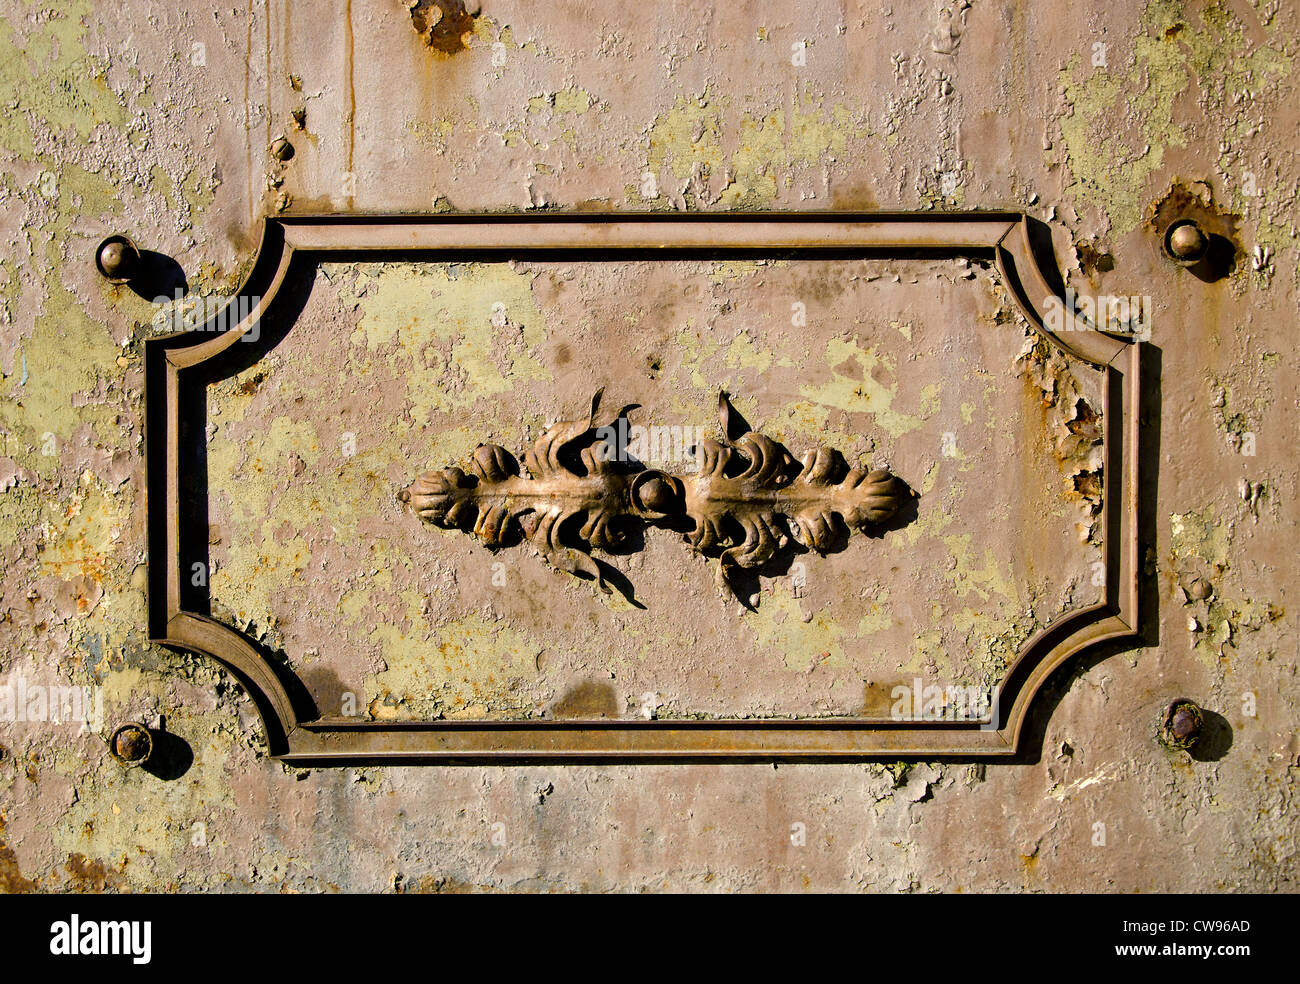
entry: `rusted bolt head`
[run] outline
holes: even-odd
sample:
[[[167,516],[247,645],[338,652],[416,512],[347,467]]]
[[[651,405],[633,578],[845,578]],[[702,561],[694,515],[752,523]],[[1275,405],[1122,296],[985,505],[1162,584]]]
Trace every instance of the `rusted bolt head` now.
[[[1191,582],[1187,589],[1187,594],[1192,600],[1201,601],[1208,599],[1213,593],[1213,588],[1211,584],[1203,578],[1198,577]]]
[[[140,264],[140,253],[134,243],[125,235],[112,235],[103,240],[96,249],[95,256],[96,265],[100,274],[112,283],[121,284],[127,283],[135,276]]]
[[[1204,716],[1201,710],[1192,700],[1180,698],[1171,703],[1165,712],[1162,724],[1161,737],[1165,744],[1174,748],[1187,749],[1195,745],[1201,734],[1204,724]]]
[[[1209,239],[1194,220],[1184,219],[1173,223],[1168,227],[1165,237],[1165,252],[1175,261],[1184,265],[1192,265],[1203,258],[1208,249]]]
[[[295,151],[293,146],[285,137],[280,137],[273,141],[270,149],[272,154],[278,161],[285,162],[291,159],[294,155]]]
[[[145,763],[151,755],[153,748],[152,736],[144,725],[134,722],[129,722],[116,729],[109,741],[110,754],[120,764],[128,768],[136,767]]]

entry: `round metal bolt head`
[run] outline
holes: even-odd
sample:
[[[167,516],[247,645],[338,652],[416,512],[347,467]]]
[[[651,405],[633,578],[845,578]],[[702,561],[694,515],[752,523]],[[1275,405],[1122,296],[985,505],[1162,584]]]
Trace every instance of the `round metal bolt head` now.
[[[125,767],[131,768],[144,764],[151,755],[153,748],[152,736],[144,725],[135,722],[131,722],[118,727],[110,739],[109,750],[113,758]]]
[[[121,235],[112,235],[103,240],[96,249],[95,258],[97,268],[100,274],[112,283],[123,284],[127,283],[135,276],[140,264],[140,253],[136,246],[128,237]]]
[[[1165,236],[1165,249],[1168,255],[1177,262],[1186,265],[1194,264],[1204,257],[1209,245],[1209,239],[1193,220],[1179,220],[1169,227]]]
[[[1204,250],[1206,243],[1205,235],[1195,225],[1182,225],[1175,229],[1170,240],[1171,251],[1180,258],[1187,259],[1197,256]]]
[[[270,149],[273,156],[279,161],[284,162],[290,160],[294,155],[295,151],[293,146],[285,137],[280,137],[273,142]]]
[[[1187,590],[1187,593],[1190,598],[1197,601],[1202,601],[1210,598],[1213,593],[1213,589],[1210,583],[1204,579],[1198,577],[1192,581]]]
[[[1204,716],[1200,708],[1190,700],[1181,698],[1172,702],[1166,710],[1162,723],[1161,736],[1164,743],[1172,748],[1187,749],[1195,745],[1200,736],[1204,726]]]

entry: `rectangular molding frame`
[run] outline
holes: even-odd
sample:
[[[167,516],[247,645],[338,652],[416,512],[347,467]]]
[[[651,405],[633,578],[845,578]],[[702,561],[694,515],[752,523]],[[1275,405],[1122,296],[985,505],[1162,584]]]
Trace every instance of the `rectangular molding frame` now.
[[[1043,324],[1043,304],[1061,296],[1063,279],[1044,239],[1044,227],[1019,212],[951,213],[588,213],[286,216],[266,219],[252,271],[231,303],[242,300],[248,315],[233,328],[217,332],[224,312],[214,315],[213,327],[150,339],[145,345],[149,636],[156,643],[211,656],[237,676],[258,707],[272,756],[299,765],[489,761],[891,759],[910,757],[976,759],[1024,754],[1030,706],[1052,672],[1079,652],[1104,642],[1133,644],[1139,635],[1139,424],[1141,341],[1092,328],[1056,335]],[[983,721],[898,721],[886,718],[655,720],[559,720],[391,722],[320,718],[286,665],[242,633],[212,618],[185,582],[197,535],[183,524],[186,474],[203,466],[204,441],[187,440],[186,409],[204,398],[207,378],[234,355],[230,347],[275,308],[291,266],[331,259],[459,262],[512,259],[612,261],[726,257],[819,258],[979,258],[990,262],[1031,326],[1059,349],[1103,372],[1103,538],[1104,601],[1063,614],[1026,643],[1005,674],[990,719]]]

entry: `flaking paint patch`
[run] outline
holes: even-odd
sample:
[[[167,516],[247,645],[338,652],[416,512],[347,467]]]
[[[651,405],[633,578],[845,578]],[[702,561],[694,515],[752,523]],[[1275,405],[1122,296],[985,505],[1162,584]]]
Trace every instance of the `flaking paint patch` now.
[[[0,146],[24,157],[32,157],[41,124],[46,121],[71,128],[79,141],[86,141],[97,126],[104,124],[115,127],[123,126],[130,118],[128,108],[109,90],[106,79],[107,61],[90,56],[82,43],[87,24],[97,16],[88,0],[46,8],[39,30],[18,34],[9,18],[0,23],[0,99],[7,106],[21,106],[21,112],[5,113],[0,124]],[[40,122],[33,128],[33,118]]]
[[[866,601],[865,611],[858,621],[856,628],[857,635],[861,637],[880,631],[890,626],[893,622],[893,618],[888,607],[890,599],[890,593],[888,589],[882,589]]]
[[[1247,44],[1242,26],[1221,4],[1211,3],[1199,11],[1199,28],[1186,14],[1181,0],[1151,0],[1143,10],[1142,31],[1134,41],[1135,61],[1126,74],[1095,66],[1085,79],[1077,79],[1085,58],[1077,51],[1059,75],[1065,104],[1073,109],[1060,120],[1074,182],[1066,190],[1077,201],[1095,206],[1109,221],[1112,234],[1123,235],[1139,227],[1151,177],[1163,168],[1166,147],[1186,147],[1186,131],[1174,118],[1175,102],[1193,85],[1214,101],[1210,80],[1223,80],[1222,92],[1233,93],[1255,89],[1289,71],[1291,60],[1282,49]],[[1140,145],[1125,138],[1115,124],[1131,117],[1137,118]],[[1125,106],[1123,93],[1134,93]]]
[[[733,123],[730,119],[731,98],[707,89],[697,97],[678,95],[672,108],[656,118],[649,130],[648,167],[656,175],[665,168],[679,180],[722,174],[721,185],[709,202],[722,208],[755,207],[775,202],[792,182],[791,170],[815,165],[844,152],[848,139],[870,132],[864,128],[854,128],[851,110],[839,103],[827,111],[809,97],[799,96],[789,113],[779,109],[764,113],[745,112]]]
[[[537,660],[544,647],[526,633],[475,614],[424,633],[416,622],[407,630],[397,626],[378,626],[371,637],[379,643],[387,668],[366,680],[368,705],[375,718],[433,719],[446,716],[495,716],[505,710],[531,710],[534,703],[526,688],[537,679]]]
[[[158,886],[161,873],[171,868],[174,860],[195,862],[201,859],[191,843],[193,823],[203,821],[216,850],[237,824],[236,814],[239,805],[231,792],[230,778],[222,768],[191,769],[181,781],[160,783],[140,771],[107,770],[90,781],[84,781],[85,762],[74,759],[61,767],[63,774],[78,782],[76,801],[69,805],[53,836],[53,845],[60,851],[103,860],[120,872],[126,882],[138,889]],[[213,713],[196,712],[188,723],[194,734],[225,731],[229,725],[229,712],[223,709]],[[200,745],[200,755],[208,752]]]
[[[294,516],[299,524],[328,520],[337,536],[353,538],[362,504],[348,495],[347,485],[333,482],[320,491],[302,483],[286,483],[284,469],[292,454],[300,457],[308,467],[316,467],[323,452],[313,423],[278,417],[268,423],[265,439],[252,445],[228,440],[213,441],[209,448],[209,478],[214,491],[226,501],[232,517],[261,533],[256,539],[244,538],[231,544],[209,579],[213,596],[241,625],[273,623],[271,594],[277,581],[299,579],[311,555],[311,546],[303,536],[283,537],[284,516]],[[242,419],[232,413],[231,420]]]
[[[1216,585],[1212,597],[1200,602],[1188,600],[1185,612],[1195,620],[1196,630],[1191,633],[1192,651],[1206,666],[1214,667],[1225,657],[1228,647],[1237,647],[1242,632],[1254,632],[1281,619],[1286,613],[1279,607],[1264,597],[1242,597],[1230,588],[1226,574],[1233,568],[1233,523],[1220,517],[1223,512],[1212,505],[1202,509],[1170,516],[1170,544],[1175,568],[1187,578],[1193,575],[1207,577]]]
[[[764,596],[762,605],[747,617],[758,647],[772,657],[780,659],[787,669],[804,673],[816,665],[839,666],[845,663],[843,639],[846,631],[822,610],[812,612],[807,622],[798,600],[784,586]]]
[[[1227,521],[1220,518],[1221,512],[1214,506],[1207,506],[1202,510],[1170,515],[1171,548],[1176,558],[1197,558],[1217,568],[1229,567],[1230,527]]]
[[[66,580],[76,576],[93,578],[102,581],[114,560],[114,545],[123,533],[125,522],[122,501],[108,494],[87,472],[88,480],[80,494],[64,508],[49,503],[48,517],[42,525],[42,538],[45,546],[40,552],[41,573],[54,575]]]
[[[870,414],[877,426],[895,438],[923,427],[924,417],[920,414],[909,414],[893,407],[897,394],[897,368],[889,356],[878,353],[875,346],[864,346],[854,341],[830,339],[825,350],[825,360],[831,370],[833,379],[828,383],[801,385],[800,394],[817,404],[850,412]],[[877,369],[893,382],[887,385],[876,378]],[[932,398],[925,403],[932,411],[937,409],[937,404]]]
[[[353,372],[375,372],[374,360],[382,359],[394,368],[404,370],[415,424],[426,423],[432,412],[461,409],[478,400],[508,391],[521,381],[546,381],[552,378],[538,352],[546,337],[545,320],[531,292],[532,277],[505,264],[434,266],[411,264],[381,265],[377,271],[362,266],[340,293],[345,303],[359,303],[361,315],[351,341],[359,350]],[[438,349],[433,340],[450,344]]]

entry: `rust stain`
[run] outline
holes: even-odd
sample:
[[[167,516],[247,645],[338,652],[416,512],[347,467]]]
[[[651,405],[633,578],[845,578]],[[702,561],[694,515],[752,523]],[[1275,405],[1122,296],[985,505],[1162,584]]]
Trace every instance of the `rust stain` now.
[[[121,888],[124,880],[120,874],[109,869],[100,861],[86,858],[83,854],[75,852],[70,855],[64,866],[70,876],[70,881],[67,887],[76,892],[85,893],[89,892],[100,893]]]
[[[587,681],[569,691],[552,706],[553,717],[561,719],[592,718],[613,718],[618,716],[617,699],[611,684],[592,681]]]
[[[251,72],[253,17],[252,0],[249,0],[247,7],[247,25],[244,67],[244,130],[247,137],[245,151],[245,170],[247,185],[248,224],[251,228],[254,222],[256,206],[259,196],[254,187],[254,174],[252,150],[250,107],[251,101]]]
[[[1175,219],[1193,219],[1206,234],[1221,236],[1230,242],[1235,250],[1240,249],[1238,231],[1242,216],[1226,211],[1215,203],[1212,191],[1207,184],[1196,182],[1189,184],[1175,179],[1165,194],[1151,203],[1147,211],[1145,228],[1152,233],[1161,234]]]
[[[894,701],[891,695],[894,687],[880,682],[873,681],[865,684],[861,712],[862,716],[869,717],[877,717],[888,716],[893,706]]]
[[[352,1],[347,0],[345,21],[346,43],[347,49],[345,67],[348,95],[348,111],[347,115],[348,131],[346,165],[346,173],[350,174],[354,173],[355,128],[356,102],[354,74],[354,35],[352,19]],[[350,194],[346,196],[348,206],[352,207],[354,195]]]
[[[393,887],[397,894],[473,894],[494,893],[500,891],[498,887],[465,881],[452,876],[426,875],[408,881],[399,876],[394,876]]]
[[[1038,849],[1036,847],[1032,853],[1027,855],[1021,855],[1020,862],[1021,862],[1024,888],[1027,890],[1036,879],[1039,861]]]
[[[1096,273],[1107,273],[1114,269],[1115,265],[1114,257],[1108,252],[1098,247],[1095,243],[1085,241],[1075,243],[1075,248],[1081,269],[1091,280]]]
[[[245,380],[237,387],[237,391],[241,394],[250,396],[257,392],[261,385],[267,378],[269,373],[264,369],[259,369],[255,373]]]
[[[462,0],[418,0],[410,8],[412,24],[416,32],[430,49],[442,55],[451,55],[466,49],[465,38],[473,31],[473,17],[468,13]]]
[[[870,187],[865,183],[857,183],[843,187],[836,187],[832,189],[831,194],[832,207],[836,210],[861,210],[865,211],[878,208],[879,204]]]
[[[0,894],[16,894],[36,891],[39,887],[38,882],[22,875],[14,852],[5,839],[4,834],[6,826],[4,818],[0,816]]]

